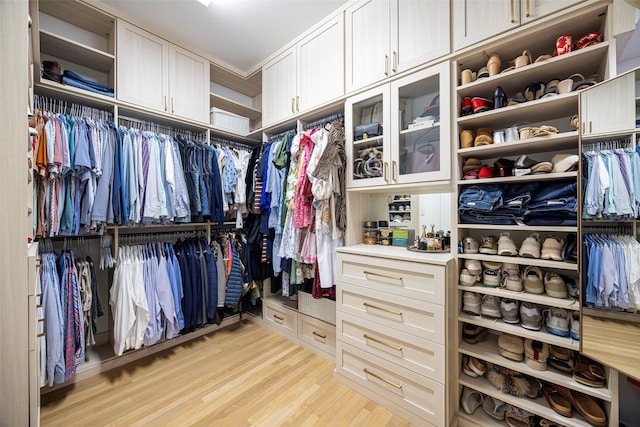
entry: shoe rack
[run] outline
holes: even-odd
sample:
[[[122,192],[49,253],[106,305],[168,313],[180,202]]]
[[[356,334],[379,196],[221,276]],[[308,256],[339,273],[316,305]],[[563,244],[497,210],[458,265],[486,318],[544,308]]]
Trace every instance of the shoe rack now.
[[[571,17],[556,21],[551,20],[537,28],[509,38],[490,42],[475,49],[453,63],[453,75],[457,75],[453,100],[459,110],[468,103],[465,98],[483,98],[492,102],[496,93],[510,100],[541,82],[562,81],[577,73],[585,77],[599,74],[605,79],[609,73],[610,42],[606,33],[607,25],[606,5],[590,5]],[[536,398],[512,396],[496,388],[483,376],[473,377],[464,373],[461,364],[463,356],[470,356],[520,373],[546,383],[559,385],[595,399],[607,414],[607,426],[618,424],[617,405],[611,391],[617,385],[617,371],[607,370],[607,384],[601,388],[589,387],[574,380],[571,375],[550,368],[542,371],[531,368],[523,361],[515,361],[502,356],[498,348],[498,336],[505,333],[546,343],[578,353],[580,349],[580,341],[546,332],[544,314],[541,330],[524,329],[520,324],[507,323],[500,319],[472,315],[462,311],[463,294],[467,291],[515,300],[520,304],[527,302],[540,306],[540,311],[556,307],[566,310],[569,314],[580,311],[580,299],[562,298],[483,286],[481,282],[469,287],[458,284],[458,321],[460,341],[458,347],[458,383],[460,396],[466,387],[541,417],[566,426],[593,426],[575,410],[572,418],[561,415],[553,410],[541,392]],[[535,95],[525,102],[514,102],[502,107],[464,115],[458,110],[454,128],[459,134],[470,131],[474,138],[480,128],[488,128],[494,132],[516,127],[518,139],[500,142],[494,133],[478,145],[466,143],[463,149],[459,141],[456,151],[456,190],[458,196],[471,186],[489,184],[514,186],[534,182],[540,183],[542,187],[556,183],[577,183],[579,171],[574,171],[516,176],[511,175],[492,177],[480,172],[480,178],[464,179],[463,165],[471,160],[490,167],[499,159],[517,160],[525,155],[538,162],[548,162],[558,153],[577,155],[579,151],[579,136],[573,116],[579,114],[579,91],[570,91],[545,97]],[[497,240],[502,232],[509,232],[518,249],[524,240],[533,233],[539,233],[541,248],[546,237],[575,238],[578,234],[578,225],[528,225],[523,222],[501,225],[491,223],[469,224],[459,219],[457,225],[458,241],[470,236],[481,244],[483,236],[495,236]],[[464,252],[458,254],[458,274],[468,259],[517,264],[521,273],[528,266],[537,266],[545,273],[557,273],[579,283],[579,262],[553,260]],[[555,41],[562,35],[571,34],[574,40],[594,31],[602,32],[603,42],[554,57]],[[504,421],[495,420],[479,408],[470,416],[459,406],[458,413],[459,425],[503,425]],[[473,344],[464,341],[462,331],[465,324],[478,326],[487,330],[487,340]],[[492,74],[469,82],[469,75],[487,67],[490,59]],[[556,128],[557,132],[519,132],[525,127],[541,130]],[[522,67],[523,50],[531,53],[531,59]],[[465,72],[465,84],[460,83],[463,70],[472,70]],[[514,62],[521,66],[506,71]],[[496,69],[496,55],[500,60],[500,67]]]

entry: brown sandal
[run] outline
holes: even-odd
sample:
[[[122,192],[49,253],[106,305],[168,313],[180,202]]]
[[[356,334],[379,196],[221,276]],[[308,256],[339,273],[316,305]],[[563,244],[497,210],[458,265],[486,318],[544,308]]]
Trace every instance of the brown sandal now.
[[[573,370],[573,378],[580,383],[592,387],[604,387],[606,380],[606,374],[601,364],[590,359],[583,355],[578,354],[575,366]]]
[[[607,427],[607,418],[605,413],[594,398],[588,395],[557,385],[554,386],[560,395],[570,402],[573,407],[591,424],[597,427]]]
[[[572,417],[573,415],[571,404],[568,399],[562,396],[554,386],[546,383],[543,387],[543,392],[544,396],[549,404],[550,408],[559,414],[566,417]]]

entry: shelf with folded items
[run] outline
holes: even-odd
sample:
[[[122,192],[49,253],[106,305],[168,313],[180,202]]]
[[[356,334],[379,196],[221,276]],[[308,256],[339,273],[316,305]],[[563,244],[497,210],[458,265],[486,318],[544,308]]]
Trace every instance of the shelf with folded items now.
[[[551,135],[519,140],[497,144],[492,144],[462,149],[458,149],[458,155],[463,158],[473,157],[481,160],[507,156],[513,156],[527,154],[575,149],[578,142],[578,131],[569,131]]]
[[[546,342],[552,345],[579,351],[579,341],[574,340],[569,337],[562,337],[549,333],[544,330],[544,325],[539,331],[526,329],[519,324],[510,324],[505,322],[501,319],[496,319],[485,317],[471,315],[467,313],[461,312],[458,316],[460,321],[518,336],[535,340]]]
[[[596,388],[584,385],[574,380],[570,374],[558,371],[550,367],[543,371],[534,369],[528,366],[524,361],[519,362],[503,357],[498,350],[498,337],[493,334],[488,334],[487,341],[471,344],[462,341],[459,347],[459,351],[464,354],[511,369],[542,380],[556,384],[561,384],[569,388],[609,402],[612,400],[612,395],[610,390],[606,387]]]
[[[473,254],[463,253],[457,255],[461,259],[473,259],[483,261],[488,261],[502,263],[514,263],[520,265],[528,265],[554,269],[578,271],[578,267],[576,263],[559,261],[534,258],[502,256],[477,253],[479,254]],[[498,228],[502,226],[494,226]]]
[[[571,232],[575,233],[578,229],[577,226],[533,226],[511,225],[478,224],[458,224],[458,229],[485,230],[493,230],[500,229],[500,231],[524,231],[533,232],[537,231],[554,232]]]
[[[581,415],[574,411],[573,417],[569,418],[561,415],[551,409],[547,401],[543,396],[533,399],[526,397],[519,397],[504,393],[492,386],[486,379],[481,377],[473,378],[461,373],[459,379],[459,384],[468,387],[512,405],[541,416],[566,426],[575,427],[592,427],[592,424],[588,423]]]
[[[576,311],[580,309],[579,301],[573,299],[567,298],[562,299],[560,298],[551,297],[545,294],[534,294],[526,292],[517,292],[498,287],[499,288],[488,287],[480,285],[472,286],[466,286],[458,285],[458,291],[467,291],[482,294],[493,295],[498,297],[534,303],[547,306],[556,307]]]
[[[492,96],[493,92],[498,85],[502,87],[504,91],[511,95],[517,92],[524,92],[526,86],[523,87],[522,82],[528,82],[539,81],[544,83],[554,79],[562,79],[567,78],[569,74],[578,73],[587,78],[596,72],[606,60],[609,44],[608,40],[588,47],[519,68],[500,73],[494,76],[477,80],[467,84],[458,86],[457,91],[460,96]]]
[[[458,125],[461,129],[476,129],[482,127],[487,127],[493,129],[501,129],[517,123],[535,123],[571,116],[578,113],[578,92],[570,92],[568,93],[505,107],[460,117],[457,120]]]
[[[84,66],[106,73],[112,72],[115,62],[115,57],[114,55],[77,42],[49,31],[40,29],[40,46],[42,52],[57,58],[63,59],[72,63]]]
[[[490,178],[482,178],[467,180],[459,180],[458,184],[463,186],[466,185],[489,184],[495,184],[518,183],[533,181],[541,181],[556,180],[572,178],[577,178],[577,171],[572,172],[554,173],[533,174],[520,176],[514,176]]]

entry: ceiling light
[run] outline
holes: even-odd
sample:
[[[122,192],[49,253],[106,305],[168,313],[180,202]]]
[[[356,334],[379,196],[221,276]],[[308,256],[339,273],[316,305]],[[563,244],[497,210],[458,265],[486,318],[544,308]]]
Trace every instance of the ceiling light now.
[[[206,7],[208,7],[211,2],[211,0],[197,0],[198,2],[202,4]]]

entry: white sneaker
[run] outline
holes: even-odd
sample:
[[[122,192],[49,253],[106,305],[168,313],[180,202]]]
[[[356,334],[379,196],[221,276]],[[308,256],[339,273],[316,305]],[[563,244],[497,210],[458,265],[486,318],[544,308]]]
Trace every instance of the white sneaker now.
[[[502,316],[500,309],[500,299],[493,295],[484,295],[481,306],[481,315],[494,318],[501,318]]]
[[[563,261],[562,252],[565,242],[563,238],[555,236],[550,236],[545,239],[542,246],[541,259],[550,259],[558,261]]]
[[[570,336],[569,319],[568,314],[566,310],[559,308],[553,307],[545,311],[546,320],[545,325],[546,331],[555,335],[566,337]]]
[[[483,274],[483,285],[487,287],[491,287],[495,288],[499,286],[500,282],[500,275],[499,271],[495,270],[486,269]]]
[[[512,263],[503,263],[502,267],[502,271],[509,275],[519,275],[520,273],[520,268],[518,264]]]
[[[464,292],[463,299],[463,312],[473,315],[480,315],[481,310],[480,307],[482,302],[480,297],[475,292]]]
[[[500,303],[500,308],[503,320],[508,323],[516,324],[520,322],[519,315],[519,306],[518,301],[506,298],[503,298]]]
[[[522,279],[518,273],[514,274],[509,274],[503,273],[503,279],[501,283],[501,287],[511,291],[518,292],[523,292],[523,284]]]
[[[540,258],[540,248],[539,233],[533,233],[524,240],[520,248],[519,254],[521,257],[536,258]]]
[[[525,268],[523,276],[524,284],[524,288],[526,292],[534,294],[544,294],[543,274],[539,267],[535,266],[529,266]]]
[[[514,242],[511,238],[509,232],[502,232],[498,241],[498,255],[505,256],[517,256],[518,252],[516,246]]]
[[[467,269],[462,269],[460,273],[460,277],[459,284],[462,286],[474,286],[479,280],[478,281],[478,276],[470,273]]]
[[[580,341],[580,315],[578,311],[573,311],[572,313],[571,311],[570,322],[570,335],[572,339]]]
[[[469,273],[473,275],[478,276],[482,273],[482,266],[480,261],[478,260],[467,259],[464,263],[464,267],[468,270]]]

